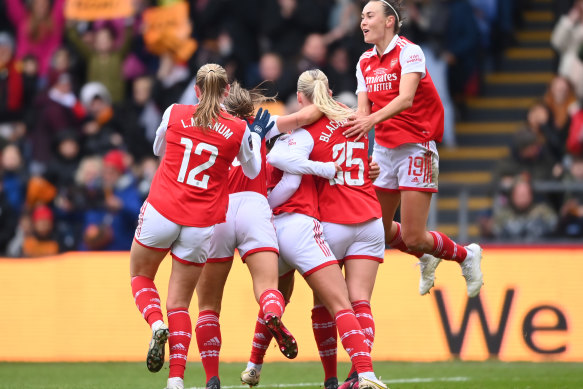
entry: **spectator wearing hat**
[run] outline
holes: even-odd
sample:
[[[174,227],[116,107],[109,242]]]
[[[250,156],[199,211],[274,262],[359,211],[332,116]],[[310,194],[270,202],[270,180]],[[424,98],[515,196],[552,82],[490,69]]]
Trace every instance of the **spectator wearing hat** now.
[[[133,239],[133,235],[141,205],[141,200],[134,176],[127,169],[126,154],[119,150],[112,150],[105,155],[103,159],[102,184],[103,196],[103,202],[87,209],[85,215],[84,241],[81,249],[118,250],[129,250]]]
[[[29,234],[25,236],[22,249],[22,253],[24,257],[34,257],[50,255],[54,255],[59,253],[59,246],[54,229],[54,217],[53,212],[47,205],[39,205],[33,209],[31,218],[32,220],[32,229]]]
[[[112,104],[111,96],[105,86],[98,82],[90,82],[83,86],[80,93],[80,98],[83,106],[87,114],[82,125],[82,144],[83,154],[88,155],[104,155],[109,151],[123,144],[123,139],[121,135],[115,132],[114,126],[112,124],[115,113]]]
[[[17,140],[23,134],[19,134],[18,127],[14,124],[22,120],[22,116],[24,100],[23,80],[20,72],[17,68],[13,57],[14,43],[12,38],[9,33],[4,32],[0,32],[0,138],[12,140]]]

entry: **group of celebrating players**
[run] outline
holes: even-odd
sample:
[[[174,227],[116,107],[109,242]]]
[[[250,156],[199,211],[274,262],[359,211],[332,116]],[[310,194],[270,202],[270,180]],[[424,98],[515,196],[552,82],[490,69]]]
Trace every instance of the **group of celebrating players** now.
[[[370,302],[379,264],[384,260],[385,244],[418,257],[421,271],[419,294],[427,294],[434,284],[435,270],[442,259],[459,262],[470,298],[478,294],[482,285],[481,248],[476,244],[462,247],[440,232],[426,230],[431,194],[437,191],[438,157],[436,146],[443,134],[443,108],[426,68],[420,47],[399,36],[401,13],[395,0],[370,0],[363,9],[361,25],[365,42],[375,45],[361,56],[356,67],[358,106],[356,112],[333,99],[325,74],[318,69],[302,72],[297,83],[298,113],[277,117],[257,108],[266,98],[235,83],[230,86],[225,70],[217,64],[206,64],[197,71],[195,88],[198,105],[172,105],[165,111],[154,142],[154,153],[162,159],[141,210],[130,255],[131,286],[136,305],[153,331],[147,357],[147,369],[156,373],[164,365],[165,343],[170,344],[168,389],[184,389],[184,373],[192,333],[189,306],[196,289],[199,313],[195,333],[208,388],[221,388],[218,370],[221,341],[219,318],[223,291],[236,249],[249,269],[259,309],[249,362],[241,377],[242,382],[255,387],[259,382],[263,359],[272,337],[287,358],[294,359],[298,352],[296,341],[281,320],[293,287],[293,274],[297,269],[314,292],[312,324],[324,371],[326,389],[347,388],[376,389],[387,387],[374,374],[370,352],[374,344],[375,328]],[[162,314],[160,298],[154,281],[159,265],[169,251],[173,259],[166,304],[167,323]],[[336,367],[337,334],[353,365],[345,381],[339,385]],[[375,127],[374,162],[369,165],[367,132]],[[401,210],[401,224],[392,220],[398,206]]]

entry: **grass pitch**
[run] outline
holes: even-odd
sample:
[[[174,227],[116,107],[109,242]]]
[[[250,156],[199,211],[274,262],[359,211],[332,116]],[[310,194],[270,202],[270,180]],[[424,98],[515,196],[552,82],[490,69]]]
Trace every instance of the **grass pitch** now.
[[[506,363],[494,361],[480,362],[454,362],[419,363],[375,362],[375,371],[391,389],[459,389],[463,388],[490,389],[576,389],[583,388],[583,364],[569,363]],[[155,374],[148,372],[144,363],[0,363],[0,389],[161,389],[165,387],[168,370],[166,364],[163,370]],[[257,389],[288,388],[316,389],[322,387],[323,374],[321,366],[318,362],[306,363],[266,363],[262,371],[261,382]],[[239,374],[245,368],[245,363],[222,363],[220,369],[222,389],[245,388],[239,381]],[[204,372],[200,363],[189,363],[186,371],[185,388],[203,388],[205,381]],[[348,371],[348,364],[339,364],[339,375],[344,376]]]

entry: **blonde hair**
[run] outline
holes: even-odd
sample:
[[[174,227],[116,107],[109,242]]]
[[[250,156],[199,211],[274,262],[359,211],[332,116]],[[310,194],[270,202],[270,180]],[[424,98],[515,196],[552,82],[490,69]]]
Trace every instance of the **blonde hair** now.
[[[228,84],[227,74],[224,68],[217,64],[210,63],[203,66],[199,69],[196,75],[196,85],[200,88],[201,94],[199,104],[197,109],[193,116],[195,125],[204,128],[209,128],[217,121],[219,117],[224,118],[221,114],[220,100]]]
[[[223,103],[227,112],[232,115],[241,118],[248,118],[254,116],[256,107],[267,101],[275,101],[275,97],[270,97],[264,96],[259,88],[260,85],[250,90],[243,88],[238,82],[234,82],[231,86],[229,94]]]
[[[335,100],[330,96],[328,80],[325,74],[318,69],[304,71],[299,77],[297,85],[297,91],[305,95],[306,98],[311,102],[325,115],[330,119],[338,121],[343,120],[347,118],[354,113],[350,108],[346,107]]]

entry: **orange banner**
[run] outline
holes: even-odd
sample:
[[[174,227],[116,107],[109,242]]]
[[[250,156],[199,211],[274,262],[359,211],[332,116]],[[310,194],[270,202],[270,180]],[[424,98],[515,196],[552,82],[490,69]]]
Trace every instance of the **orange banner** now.
[[[468,300],[459,266],[455,263],[443,261],[437,270],[436,285],[429,296],[417,295],[418,271],[413,257],[393,251],[387,251],[385,263],[381,265],[372,303],[377,333],[372,357],[377,360],[438,361],[459,357],[465,360],[484,360],[495,356],[504,361],[583,361],[583,309],[580,276],[583,272],[583,249],[507,249],[491,248],[484,251],[483,267],[485,284],[479,297]],[[69,253],[60,256],[40,259],[0,259],[0,291],[3,315],[0,321],[0,361],[143,361],[150,337],[150,330],[135,306],[130,289],[128,253]],[[221,361],[247,361],[258,307],[253,296],[251,279],[245,266],[237,258],[225,290],[221,323],[223,341]],[[310,319],[312,299],[311,293],[302,279],[297,275],[296,287],[290,304],[285,311],[284,322],[297,338],[299,346],[298,360],[318,360]],[[168,257],[160,269],[156,283],[165,302],[170,266]],[[267,352],[266,361],[285,361],[273,344]],[[192,342],[188,360],[199,361],[196,345]],[[190,311],[194,322],[197,316],[196,297]],[[348,360],[340,345],[339,360]]]
[[[188,16],[189,15],[188,4],[184,1],[178,1],[165,6],[153,7],[147,9],[143,12],[144,32],[144,39],[147,49],[154,54],[161,55],[168,53],[172,55],[174,60],[180,62],[188,61],[198,47],[196,41],[190,37],[192,28]]]
[[[132,1],[124,0],[67,0],[65,7],[65,16],[67,19],[82,20],[91,20],[108,19],[123,18],[132,16],[134,11],[133,8]]]

